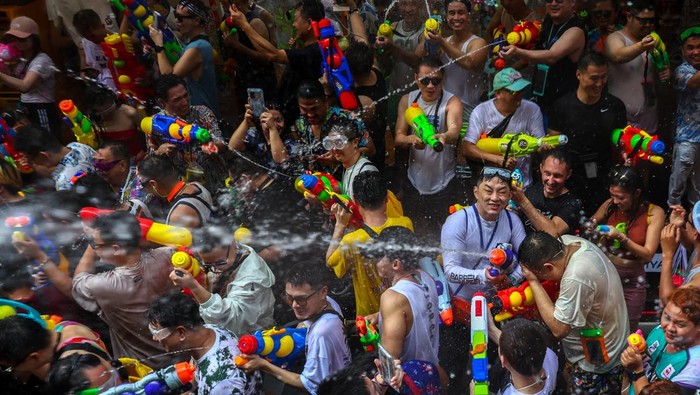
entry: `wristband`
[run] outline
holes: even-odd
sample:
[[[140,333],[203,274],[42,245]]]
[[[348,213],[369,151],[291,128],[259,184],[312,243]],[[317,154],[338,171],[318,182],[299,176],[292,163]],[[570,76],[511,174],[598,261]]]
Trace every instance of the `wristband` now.
[[[159,53],[164,51],[164,47],[162,46],[155,46],[154,49],[156,53]]]
[[[355,8],[351,9],[348,13],[348,15],[352,15],[354,13],[358,13],[359,15],[359,8]]]
[[[637,372],[629,373],[629,377],[631,382],[635,382],[640,379],[640,378],[645,377],[645,371],[643,370],[639,372]]]
[[[620,241],[620,246],[625,246],[629,240],[629,237],[627,237],[626,234],[624,239]]]

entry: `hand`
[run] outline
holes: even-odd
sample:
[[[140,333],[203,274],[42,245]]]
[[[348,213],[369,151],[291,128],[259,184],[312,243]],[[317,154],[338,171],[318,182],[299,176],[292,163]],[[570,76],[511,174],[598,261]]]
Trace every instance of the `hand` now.
[[[664,69],[658,72],[658,76],[660,81],[665,82],[670,80],[671,76],[670,68],[669,67],[665,67]]]
[[[680,243],[680,229],[673,224],[667,224],[662,230],[660,238],[660,242],[662,251],[667,253],[674,254]]]
[[[234,48],[238,48],[242,45],[239,40],[239,35],[237,34],[232,34],[228,31],[223,31],[222,34],[223,39],[225,44],[228,45],[232,46]]]
[[[269,130],[277,130],[274,119],[271,113],[266,111],[262,113],[261,112],[260,118],[261,126],[263,130],[266,134]]]
[[[621,363],[626,370],[630,372],[640,372],[643,368],[643,363],[641,354],[639,354],[635,348],[629,345],[623,352],[621,359]]]
[[[512,171],[514,170],[517,164],[517,158],[513,157],[508,157],[508,159],[506,161],[505,168]]]
[[[485,276],[487,281],[492,284],[498,289],[502,288],[502,285],[507,279],[505,272],[502,272],[498,275],[494,277],[490,275],[489,270],[495,268],[492,266],[488,266],[485,270]]]
[[[230,17],[236,27],[241,27],[245,24],[248,23],[244,14],[238,10],[236,6],[232,4],[229,9]]]
[[[520,48],[514,45],[509,45],[505,47],[499,52],[500,56],[508,60],[516,57],[520,54],[519,53]]]
[[[181,269],[175,269],[170,273],[169,277],[173,283],[175,285],[179,287],[184,288],[192,289],[196,288],[199,284],[189,271]]]
[[[348,226],[352,213],[345,209],[340,205],[338,203],[334,203],[331,207],[331,213],[335,216],[336,220],[336,226],[341,226],[344,228]]]
[[[523,275],[527,281],[531,284],[536,282],[539,283],[539,278],[530,270],[525,266],[521,264],[520,266],[522,271]]]
[[[417,135],[413,134],[412,134],[408,137],[411,145],[414,149],[421,150],[425,149],[426,145]]]
[[[375,40],[375,46],[378,48],[383,49],[385,54],[393,50],[394,46],[394,41],[386,37],[379,35]]]
[[[28,259],[39,261],[43,261],[47,257],[35,240],[29,236],[24,233],[23,232],[20,238],[18,233],[16,237],[13,233],[12,240],[12,244],[19,254]]]
[[[543,143],[538,149],[537,151],[541,154],[547,151],[557,148],[547,143]]]
[[[613,239],[620,240],[624,239],[624,234],[619,231],[618,229],[613,226],[608,226],[610,231],[606,232],[602,232],[600,233],[604,235],[609,239]]]
[[[250,373],[261,369],[269,363],[268,361],[255,354],[240,354],[240,357],[249,361],[239,368],[243,369],[246,373]]]
[[[428,31],[426,35],[426,39],[430,44],[437,45],[441,45],[445,41],[443,35],[442,37],[441,33],[436,33]]]
[[[176,151],[177,147],[175,144],[171,143],[163,143],[156,149],[155,154],[159,155],[163,155],[170,156]]]
[[[648,51],[653,49],[656,45],[656,43],[654,39],[651,35],[647,35],[640,41],[643,51]]]
[[[395,369],[395,373],[393,377],[391,377],[388,383],[391,387],[398,391],[402,385],[402,381],[404,373],[399,359],[394,359],[393,362]],[[374,361],[376,369],[377,367],[378,372],[374,379],[378,384],[383,385],[387,385],[386,379],[382,377],[381,370],[381,362],[375,358]]]
[[[672,224],[677,227],[681,228],[685,226],[686,218],[686,210],[680,205],[672,205],[669,207],[671,210],[669,220],[669,224]]]
[[[365,318],[370,324],[374,325],[378,325],[378,317],[379,313],[377,311],[377,313],[366,315]]]
[[[328,96],[333,95],[333,88],[329,82],[329,79],[326,71],[324,68],[322,75],[319,79],[319,81],[323,87],[324,89],[324,93]]]
[[[248,125],[249,126],[253,125],[255,116],[254,116],[251,105],[249,104],[245,104],[245,110],[244,119]]]
[[[149,28],[149,34],[154,44],[155,45],[159,47],[163,47],[163,35],[162,31],[156,28],[152,25],[150,25]]]
[[[526,200],[526,197],[523,190],[524,189],[517,185],[512,185],[511,188],[512,196],[512,200],[520,205]]]

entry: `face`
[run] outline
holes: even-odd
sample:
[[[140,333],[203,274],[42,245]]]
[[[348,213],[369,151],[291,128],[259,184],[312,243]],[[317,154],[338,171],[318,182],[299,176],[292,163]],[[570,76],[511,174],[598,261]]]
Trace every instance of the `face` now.
[[[566,164],[552,157],[548,157],[540,166],[540,170],[542,178],[542,182],[544,187],[544,193],[546,197],[556,197],[560,195],[565,187],[565,183],[571,174],[571,170],[567,168]]]
[[[668,343],[672,344],[679,348],[686,348],[693,345],[700,337],[700,326],[696,325],[682,312],[681,308],[670,301],[663,311],[660,323],[665,336]]]
[[[550,16],[556,20],[566,19],[574,13],[574,0],[552,0],[554,1],[547,2],[546,5],[547,12]]]
[[[128,161],[123,159],[115,159],[110,148],[100,148],[95,154],[93,158],[93,162],[95,169],[99,175],[107,181],[111,185],[121,187],[124,181],[124,178],[128,170]]]
[[[686,60],[696,69],[700,69],[700,37],[689,37],[683,45],[683,55]]]
[[[235,258],[237,253],[237,244],[234,242],[227,246],[219,246],[206,253],[200,252],[200,263],[204,266],[211,269],[212,272],[217,273],[224,272],[232,267],[235,262]]]
[[[444,76],[443,72],[428,66],[420,66],[417,74],[414,75],[424,100],[430,102],[438,99],[439,95],[442,90],[444,80]]]
[[[414,22],[418,20],[420,16],[419,7],[419,2],[416,0],[400,0],[398,4],[399,9],[402,19],[409,23]]]
[[[341,147],[335,146],[329,150],[336,160],[344,164],[354,158],[354,154],[357,153],[358,149],[359,139],[354,139],[349,141]],[[341,139],[346,136],[340,133],[333,132],[327,136],[331,139]]]
[[[186,347],[180,339],[182,339],[184,335],[183,329],[179,328],[165,328],[156,322],[149,323],[149,327],[153,340],[159,342],[167,352],[180,351]]]
[[[22,52],[27,51],[32,49],[33,44],[31,36],[29,36],[25,38],[21,38],[13,36],[12,37],[12,41],[15,45],[18,51]]]
[[[295,315],[298,320],[305,320],[319,313],[326,306],[327,302],[326,298],[327,292],[327,287],[323,287],[319,289],[314,289],[308,284],[304,284],[301,286],[294,286],[293,284],[287,283],[285,288],[287,301],[290,305]]]
[[[98,388],[101,390],[107,390],[121,384],[119,377],[111,368],[108,368],[102,365],[97,365],[99,366],[84,368],[83,370],[83,374],[90,384],[90,388]]]
[[[190,102],[189,95],[187,88],[183,85],[178,85],[168,90],[168,98],[164,104],[167,112],[183,118],[188,114]]]
[[[309,34],[311,27],[310,20],[304,18],[299,10],[295,10],[294,16],[293,27],[297,33],[297,37],[304,37]]]
[[[91,243],[90,242],[91,246],[100,260],[106,263],[115,263],[115,259],[117,255],[121,249],[118,245],[105,244],[101,238],[99,231],[94,231]]]
[[[448,24],[452,30],[457,31],[468,29],[469,19],[469,13],[467,7],[464,3],[458,1],[454,1],[448,5],[447,12],[447,20]]]
[[[515,108],[519,107],[522,101],[523,97],[523,91],[513,91],[506,89],[500,89],[495,92],[495,98],[501,103],[505,106],[509,108]]]
[[[89,28],[83,35],[84,38],[96,44],[100,44],[103,40],[105,36],[101,36],[101,34],[104,28],[104,25],[100,25],[102,26],[97,26]]]
[[[608,74],[607,75],[608,67],[606,66],[601,66],[589,65],[585,73],[578,70],[575,72],[579,81],[579,86],[590,98],[599,98],[602,94],[604,88],[607,82]]]
[[[615,14],[613,6],[610,0],[605,1],[600,1],[596,3],[592,11],[592,19],[595,25],[601,28],[606,28],[610,25],[614,23]]]
[[[282,114],[279,110],[274,109],[270,109],[269,112],[272,116],[274,123],[278,130],[283,130],[285,125],[284,120],[284,118]]]
[[[52,164],[48,154],[44,152],[41,152],[36,155],[31,157],[27,156],[28,165],[35,171],[38,176],[46,178],[50,176],[54,168]]]
[[[177,23],[177,30],[187,37],[193,32],[195,28],[199,26],[199,18],[194,16],[189,9],[178,5],[175,12],[175,16]]]
[[[653,31],[655,26],[655,12],[653,11],[646,10],[641,12],[633,13],[633,12],[627,15],[627,27],[631,34],[637,39],[641,39]]]
[[[310,99],[299,98],[298,103],[301,115],[305,118],[308,123],[312,125],[320,125],[323,121],[326,114],[328,110],[328,105],[326,100],[318,98]]]
[[[630,192],[619,186],[610,186],[609,189],[610,195],[614,204],[622,211],[627,211],[631,209],[635,200],[637,199],[638,193],[634,194]]]
[[[394,263],[386,256],[381,259],[377,261],[376,266],[378,275],[383,279],[387,279],[391,280],[393,276],[392,268]]]
[[[505,208],[511,196],[511,192],[510,188],[506,182],[497,176],[495,176],[490,179],[482,181],[478,186],[474,187],[474,194],[478,205],[491,217],[497,217],[501,211]]]

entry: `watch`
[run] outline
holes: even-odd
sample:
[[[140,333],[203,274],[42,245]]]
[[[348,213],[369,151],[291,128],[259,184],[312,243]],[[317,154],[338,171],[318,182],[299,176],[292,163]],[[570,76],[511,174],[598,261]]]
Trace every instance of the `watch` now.
[[[635,382],[640,379],[640,378],[645,377],[645,371],[643,370],[639,372],[637,372],[629,373],[629,378],[631,382]]]
[[[159,53],[163,51],[164,49],[164,47],[162,46],[155,46],[154,49],[156,53]]]

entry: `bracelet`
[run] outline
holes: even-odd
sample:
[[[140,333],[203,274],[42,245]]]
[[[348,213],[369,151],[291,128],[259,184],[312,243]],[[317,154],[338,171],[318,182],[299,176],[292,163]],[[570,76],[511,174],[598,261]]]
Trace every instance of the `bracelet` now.
[[[51,259],[48,255],[47,255],[45,259],[42,261],[38,261],[38,262],[42,267],[47,263],[52,260]]]
[[[627,237],[626,234],[624,239],[620,241],[620,246],[625,246],[629,240],[629,237]]]
[[[359,15],[359,8],[356,7],[356,8],[351,9],[348,13],[348,15],[352,15],[354,13],[358,13]]]
[[[160,52],[164,51],[164,47],[162,46],[154,46],[154,49],[156,53],[160,53]]]

